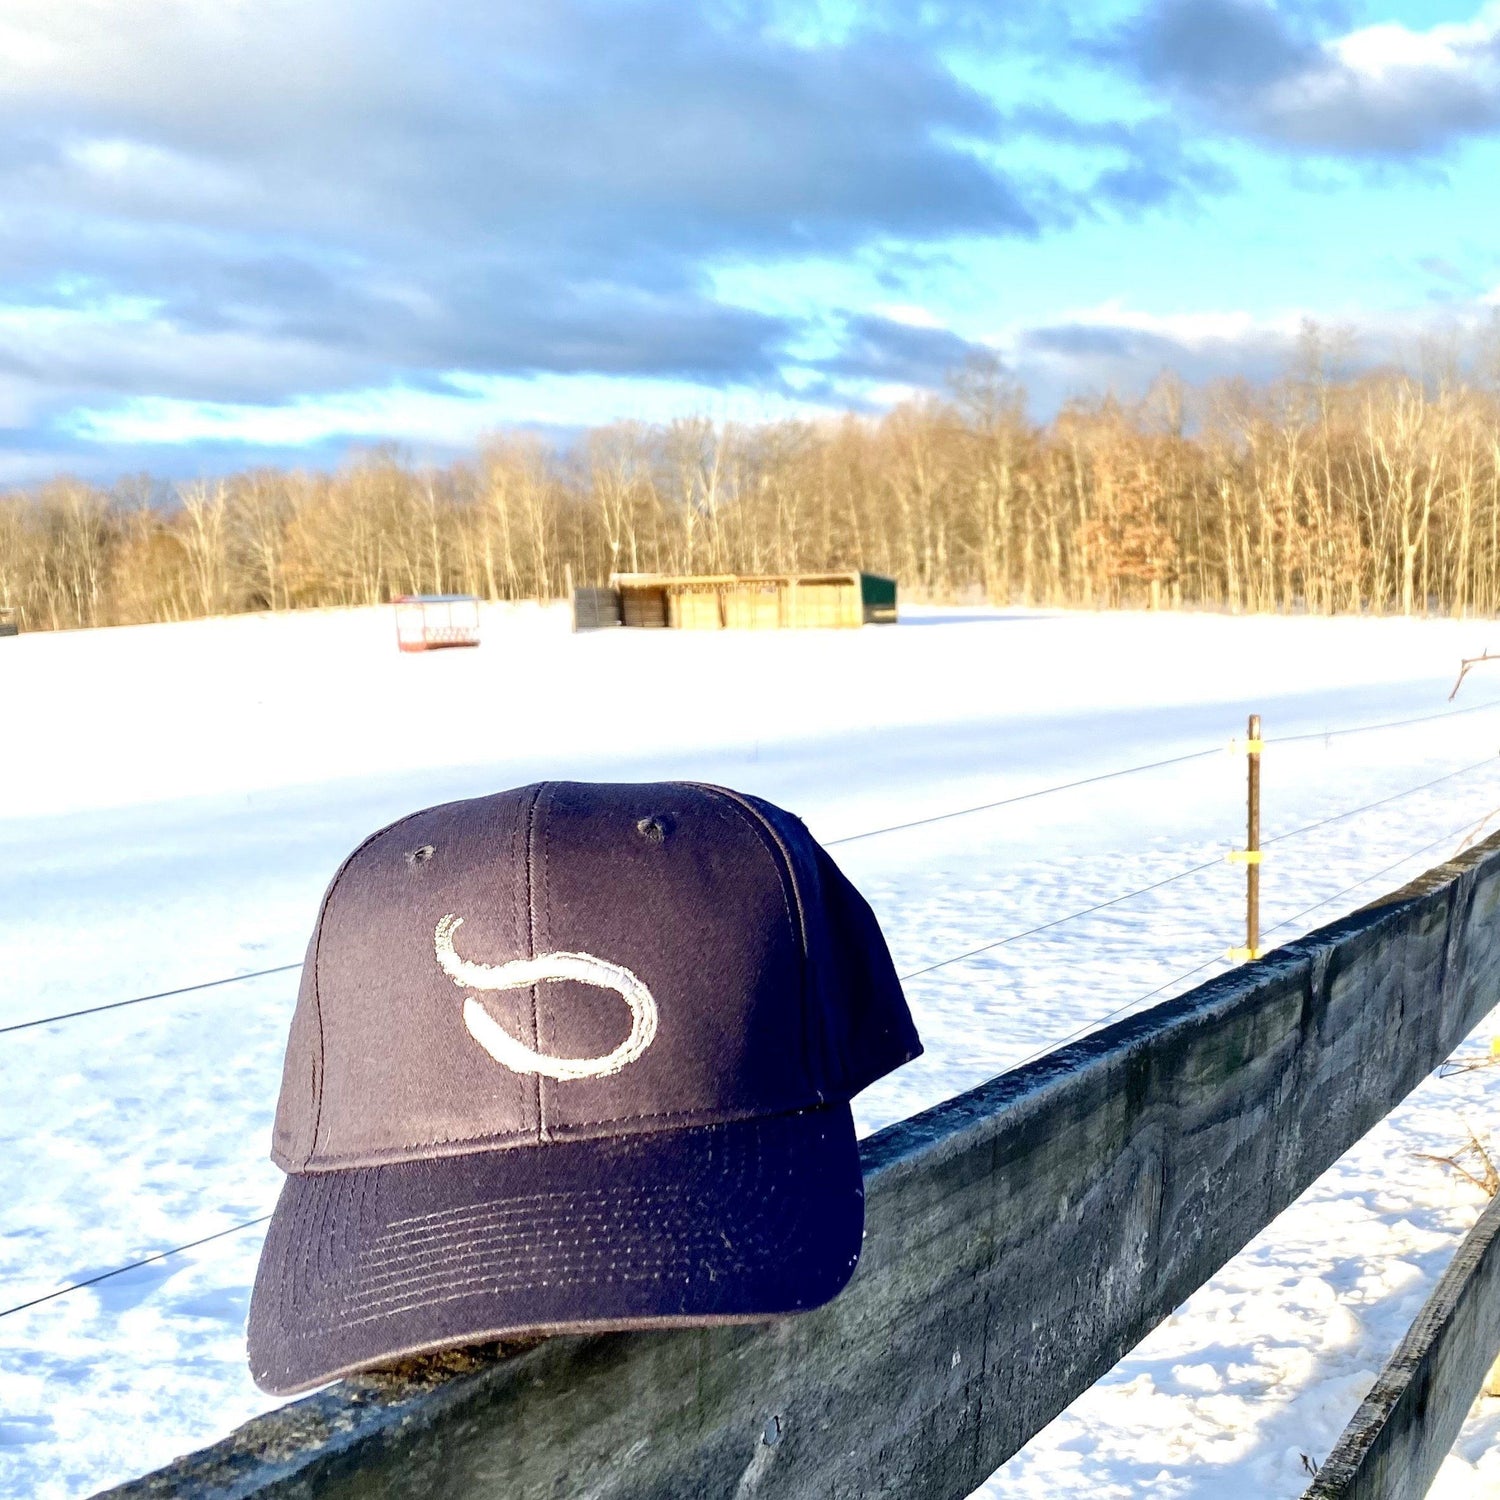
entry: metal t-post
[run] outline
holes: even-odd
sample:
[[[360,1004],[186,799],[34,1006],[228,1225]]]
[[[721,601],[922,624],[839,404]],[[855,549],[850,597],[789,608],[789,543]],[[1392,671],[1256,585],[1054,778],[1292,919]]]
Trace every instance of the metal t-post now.
[[[1261,758],[1261,720],[1259,714],[1250,714],[1248,722],[1247,760],[1248,764],[1247,801],[1247,885],[1246,944],[1250,958],[1259,957],[1260,919],[1260,858]]]

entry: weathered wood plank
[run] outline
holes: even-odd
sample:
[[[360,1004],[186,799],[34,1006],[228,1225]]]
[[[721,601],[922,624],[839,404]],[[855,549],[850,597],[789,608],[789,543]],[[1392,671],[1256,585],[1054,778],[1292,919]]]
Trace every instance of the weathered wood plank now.
[[[864,1143],[869,1236],[851,1287],[827,1309],[771,1325],[565,1339],[342,1383],[244,1427],[222,1443],[109,1494],[116,1500],[171,1496],[347,1500],[437,1494],[456,1500],[580,1496],[625,1500],[684,1496],[963,1497],[1208,1278],[1424,1077],[1500,999],[1500,836],[1374,907],[885,1131]]]
[[[1302,1500],[1416,1500],[1428,1492],[1500,1350],[1500,1198],[1493,1198],[1462,1243],[1453,1260],[1306,1493]]]

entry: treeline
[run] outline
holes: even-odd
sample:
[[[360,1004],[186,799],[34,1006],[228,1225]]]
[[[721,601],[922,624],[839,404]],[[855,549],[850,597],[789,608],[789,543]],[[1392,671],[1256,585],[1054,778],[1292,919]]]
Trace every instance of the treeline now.
[[[260,469],[176,486],[166,499],[142,481],[106,489],[68,478],[0,496],[0,605],[19,609],[27,629],[168,620],[241,611],[376,603],[405,592],[466,592],[497,599],[550,597],[618,571],[777,572],[859,567],[896,576],[906,597],[1089,606],[1206,606],[1248,611],[1500,613],[1500,390],[1452,378],[1435,386],[1394,371],[1334,381],[1315,374],[1260,389],[1234,382],[1192,392],[1164,379],[1142,403],[1074,402],[1044,425],[1028,420],[1024,393],[991,369],[960,376],[947,395],[910,401],[882,416],[738,425],[699,420],[601,427],[561,450],[526,435],[497,436],[466,461],[435,469],[377,450],[333,473]]]

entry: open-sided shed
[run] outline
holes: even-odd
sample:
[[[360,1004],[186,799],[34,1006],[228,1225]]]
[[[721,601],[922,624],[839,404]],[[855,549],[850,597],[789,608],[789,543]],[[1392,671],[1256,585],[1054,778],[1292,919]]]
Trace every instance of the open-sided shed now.
[[[599,590],[588,590],[588,600],[575,599],[575,627],[583,630],[607,623],[642,628],[712,629],[758,629],[860,626],[867,623],[894,623],[896,619],[896,585],[893,579],[857,571],[834,573],[788,575],[705,575],[617,574],[610,580],[611,609],[599,610]]]

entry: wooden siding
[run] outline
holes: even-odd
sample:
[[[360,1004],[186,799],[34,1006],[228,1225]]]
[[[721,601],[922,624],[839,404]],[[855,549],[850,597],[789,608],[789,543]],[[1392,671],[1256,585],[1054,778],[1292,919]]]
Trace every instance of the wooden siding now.
[[[641,628],[665,628],[668,624],[667,598],[664,590],[659,588],[633,588],[621,589],[621,603],[623,624],[628,627]]]
[[[572,601],[573,630],[586,631],[619,627],[623,624],[620,594],[616,589],[604,587],[582,587],[574,589]]]
[[[623,622],[627,625],[716,630],[730,628],[743,629],[857,627],[869,621],[894,622],[896,586],[892,580],[857,573],[819,575],[674,577],[651,575],[616,575],[611,584],[621,596]],[[879,599],[873,607],[867,596]]]

